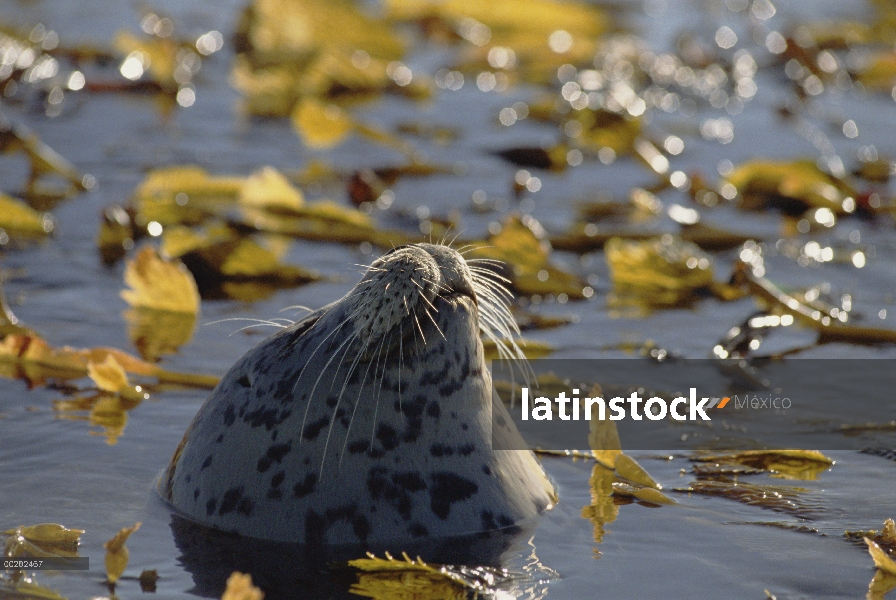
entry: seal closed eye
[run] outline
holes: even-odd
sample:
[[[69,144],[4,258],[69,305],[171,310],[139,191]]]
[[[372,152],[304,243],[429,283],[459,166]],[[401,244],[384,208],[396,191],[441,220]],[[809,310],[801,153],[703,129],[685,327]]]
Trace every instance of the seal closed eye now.
[[[187,517],[202,524],[256,538],[311,544],[350,544],[451,536],[508,527],[538,514],[554,503],[557,494],[532,452],[492,450],[492,385],[483,354],[481,333],[497,341],[507,355],[522,357],[512,338],[518,331],[505,303],[510,296],[492,273],[444,245],[418,244],[395,249],[373,263],[359,283],[346,296],[258,344],[230,369],[190,425],[158,486],[163,496]],[[518,436],[508,415],[495,435]],[[494,410],[505,410],[499,401]]]

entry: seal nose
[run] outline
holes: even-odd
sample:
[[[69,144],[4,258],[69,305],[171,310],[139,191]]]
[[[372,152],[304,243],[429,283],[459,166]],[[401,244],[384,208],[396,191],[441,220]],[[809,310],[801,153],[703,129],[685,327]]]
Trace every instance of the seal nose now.
[[[478,299],[472,283],[473,277],[463,257],[457,251],[445,246],[430,244],[419,244],[419,247],[430,255],[438,267],[441,274],[442,287],[439,292],[449,291],[453,293],[466,295],[471,298],[476,306],[478,306]]]

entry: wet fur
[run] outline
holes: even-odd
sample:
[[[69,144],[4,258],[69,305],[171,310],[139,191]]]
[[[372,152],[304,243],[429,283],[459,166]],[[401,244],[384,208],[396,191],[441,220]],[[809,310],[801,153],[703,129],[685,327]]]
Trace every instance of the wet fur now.
[[[362,543],[455,535],[506,528],[540,513],[555,501],[555,491],[532,452],[492,450],[492,386],[480,339],[481,332],[499,341],[507,354],[520,355],[512,339],[517,332],[505,304],[506,290],[484,269],[445,246],[423,244],[396,249],[372,264],[362,281],[345,297],[261,342],[232,367],[197,414],[159,485],[162,495],[187,517],[205,525],[258,538],[313,544]],[[508,417],[497,421],[507,423],[495,436],[518,436]]]

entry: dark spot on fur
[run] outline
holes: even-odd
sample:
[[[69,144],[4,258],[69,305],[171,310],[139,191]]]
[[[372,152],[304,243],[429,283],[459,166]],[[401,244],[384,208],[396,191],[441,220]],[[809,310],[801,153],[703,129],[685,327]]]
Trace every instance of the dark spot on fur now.
[[[281,464],[283,457],[291,450],[291,442],[280,444],[274,444],[268,448],[265,455],[259,459],[257,466],[257,470],[262,473],[267,471],[272,465],[274,463]]]
[[[228,427],[232,426],[235,421],[236,416],[234,404],[228,404],[224,411],[223,417],[224,421],[224,425]]]
[[[492,472],[489,466],[485,464],[483,464],[482,467],[482,469],[485,474],[490,476],[492,473]]]
[[[443,361],[443,367],[441,371],[426,371],[420,379],[420,385],[424,386],[437,385],[443,383],[448,377],[451,366],[451,361]]]
[[[271,487],[276,488],[280,486],[285,478],[285,471],[280,471],[274,475],[271,480]]]
[[[198,498],[200,493],[199,487],[195,488],[193,496],[194,498],[194,502],[199,499]]]
[[[495,421],[501,428],[506,427],[506,421],[503,416],[503,415],[499,414],[495,417]]]
[[[394,428],[384,423],[380,423],[377,429],[376,437],[380,442],[384,450],[388,451],[396,448],[399,444],[398,436]]]
[[[467,456],[475,451],[475,447],[471,444],[467,444],[457,448],[457,452],[462,456]]]
[[[357,454],[365,452],[370,446],[370,442],[363,440],[358,440],[348,444],[347,448],[350,454]]]
[[[304,481],[296,483],[293,488],[294,496],[297,498],[301,498],[311,494],[316,485],[318,477],[317,473],[309,473],[305,476]]]
[[[213,456],[214,455],[208,455],[202,464],[200,470],[201,471],[207,468],[212,464]]]
[[[307,424],[304,429],[301,440],[313,441],[320,434],[321,430],[329,424],[330,420],[327,416],[325,416],[314,422]]]
[[[435,457],[449,456],[454,454],[454,450],[452,447],[439,443],[435,443],[430,448],[430,454]]]
[[[478,487],[474,482],[449,472],[437,472],[430,475],[431,483],[430,490],[432,512],[442,520],[447,518],[453,503],[468,499],[478,491]]]
[[[440,408],[439,404],[435,401],[431,401],[428,405],[426,411],[429,416],[437,420],[440,416]]]
[[[426,484],[418,472],[406,472],[404,473],[394,473],[391,477],[392,482],[410,492],[414,492],[422,490],[426,488]]]
[[[481,526],[484,531],[494,530],[499,528],[494,516],[492,512],[488,510],[482,510],[481,515]]]
[[[411,498],[411,494],[425,489],[425,482],[419,474],[415,472],[394,473],[387,479],[387,469],[380,467],[374,467],[368,474],[367,486],[371,497],[376,500],[381,498],[390,503],[403,518],[410,519],[413,504]]]
[[[186,483],[190,483],[192,480],[192,476],[191,474],[187,474],[185,477],[185,481]]]
[[[331,409],[335,407],[337,404],[339,400],[336,396],[329,396],[326,400],[325,402],[327,407],[331,408]]]
[[[206,508],[207,516],[213,515],[216,509],[217,502],[214,498],[209,500],[206,504]]]
[[[288,409],[281,410],[277,408],[267,408],[261,407],[243,416],[243,420],[253,428],[263,426],[269,431],[289,417],[292,411]]]
[[[428,529],[424,526],[417,522],[409,524],[408,531],[412,537],[416,538],[428,536]]]
[[[463,423],[461,424],[461,428],[463,431],[467,431],[469,428],[468,424],[467,423]]]
[[[506,515],[500,515],[497,519],[498,523],[502,528],[507,527],[513,525],[513,520]]]
[[[441,397],[448,397],[452,395],[458,391],[463,387],[464,380],[460,379],[456,379],[448,381],[438,388],[438,391]]]
[[[220,443],[223,442],[224,434],[222,433],[215,439],[216,443]]]
[[[243,387],[247,388],[251,387],[251,383],[247,375],[243,374],[237,381],[237,383]]]
[[[236,508],[238,503],[243,496],[244,492],[244,486],[238,486],[230,489],[223,495],[218,514],[223,516],[224,515],[234,511]]]
[[[247,517],[251,516],[254,508],[254,503],[249,497],[243,496],[239,501],[236,508],[237,512]]]

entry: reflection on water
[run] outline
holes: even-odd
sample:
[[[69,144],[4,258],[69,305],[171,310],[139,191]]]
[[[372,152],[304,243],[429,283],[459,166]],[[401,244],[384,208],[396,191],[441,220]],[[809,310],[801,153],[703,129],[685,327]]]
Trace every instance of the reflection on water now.
[[[348,588],[358,580],[357,572],[344,565],[346,561],[362,557],[368,552],[380,557],[389,553],[400,557],[402,552],[431,564],[458,565],[478,565],[484,567],[504,567],[500,557],[519,551],[532,534],[533,524],[469,536],[408,544],[403,541],[374,547],[347,546],[313,547],[252,539],[208,528],[173,514],[170,525],[180,555],[178,561],[191,575],[195,587],[190,591],[203,597],[220,597],[229,576],[234,570],[250,574],[254,584],[264,590],[267,598],[293,598],[300,597],[351,598]],[[509,576],[502,572],[504,582],[498,581],[497,588],[516,597],[534,598],[543,595],[544,579],[551,577],[550,569],[529,565],[526,571]]]

